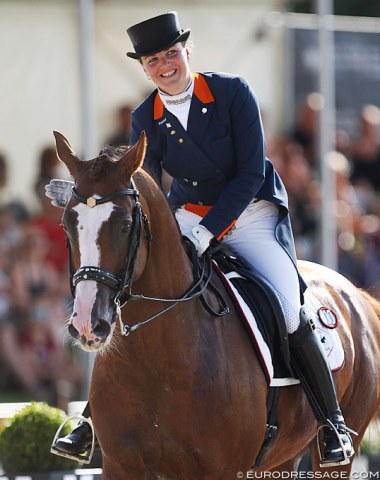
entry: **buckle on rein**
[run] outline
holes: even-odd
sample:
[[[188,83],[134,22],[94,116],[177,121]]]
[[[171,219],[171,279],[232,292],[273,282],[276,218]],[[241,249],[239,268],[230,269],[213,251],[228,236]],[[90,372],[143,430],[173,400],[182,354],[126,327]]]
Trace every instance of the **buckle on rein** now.
[[[70,459],[84,464],[89,464],[92,459],[95,447],[95,433],[92,421],[90,417],[88,418],[84,417],[80,412],[75,412],[75,413],[67,417],[62,423],[58,429],[51,445],[50,452],[55,455]],[[82,454],[75,455],[63,452],[55,448],[55,444],[61,433],[63,429],[67,423],[75,419],[84,422],[88,423],[91,429],[92,435],[92,441],[91,448],[87,450]]]

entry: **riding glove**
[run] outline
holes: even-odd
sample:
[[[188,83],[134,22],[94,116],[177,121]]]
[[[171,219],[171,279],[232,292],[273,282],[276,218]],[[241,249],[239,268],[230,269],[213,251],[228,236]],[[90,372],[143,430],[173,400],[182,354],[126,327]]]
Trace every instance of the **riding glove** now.
[[[53,206],[64,208],[68,202],[69,198],[70,198],[72,193],[72,189],[74,186],[74,182],[65,180],[57,179],[52,179],[49,184],[45,186],[45,195],[52,200],[51,202]]]
[[[184,237],[185,236],[194,244],[197,251],[199,258],[206,251],[209,246],[211,241],[215,236],[205,227],[201,225],[196,225],[190,230],[184,233]]]

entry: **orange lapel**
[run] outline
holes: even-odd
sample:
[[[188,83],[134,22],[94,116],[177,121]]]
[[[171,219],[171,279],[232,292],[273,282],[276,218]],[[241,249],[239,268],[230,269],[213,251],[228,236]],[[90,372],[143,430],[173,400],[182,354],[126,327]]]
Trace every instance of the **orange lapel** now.
[[[205,79],[202,75],[198,73],[193,73],[194,83],[194,93],[199,100],[203,103],[211,103],[215,101],[214,97]],[[157,91],[154,101],[154,120],[158,120],[163,116],[164,112],[164,105]]]

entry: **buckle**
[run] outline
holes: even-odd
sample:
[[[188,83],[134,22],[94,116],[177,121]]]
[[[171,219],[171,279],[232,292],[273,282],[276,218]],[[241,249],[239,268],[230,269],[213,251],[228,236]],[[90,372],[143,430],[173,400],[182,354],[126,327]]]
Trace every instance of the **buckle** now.
[[[95,433],[92,421],[92,419],[84,417],[80,412],[76,412],[65,419],[58,429],[51,445],[50,452],[56,455],[76,461],[85,464],[89,464],[92,459],[95,447]],[[83,453],[78,455],[66,453],[59,450],[54,446],[61,433],[63,429],[67,423],[75,419],[84,422],[88,423],[91,429],[92,435],[92,443],[91,448],[87,450]]]

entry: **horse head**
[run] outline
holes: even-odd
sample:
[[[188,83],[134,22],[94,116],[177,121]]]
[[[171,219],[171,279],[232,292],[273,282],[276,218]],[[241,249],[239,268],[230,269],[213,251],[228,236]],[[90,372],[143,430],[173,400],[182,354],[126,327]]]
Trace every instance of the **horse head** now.
[[[63,226],[66,233],[70,256],[71,285],[74,298],[73,308],[68,327],[70,335],[87,351],[98,351],[110,344],[115,325],[120,315],[120,307],[127,300],[132,280],[137,280],[144,270],[148,249],[148,241],[143,233],[146,220],[132,176],[142,165],[146,147],[146,138],[144,132],[135,146],[115,149],[109,148],[102,150],[97,158],[85,162],[77,157],[66,138],[58,132],[54,132],[58,157],[67,167],[74,180],[75,185],[62,217]]]

